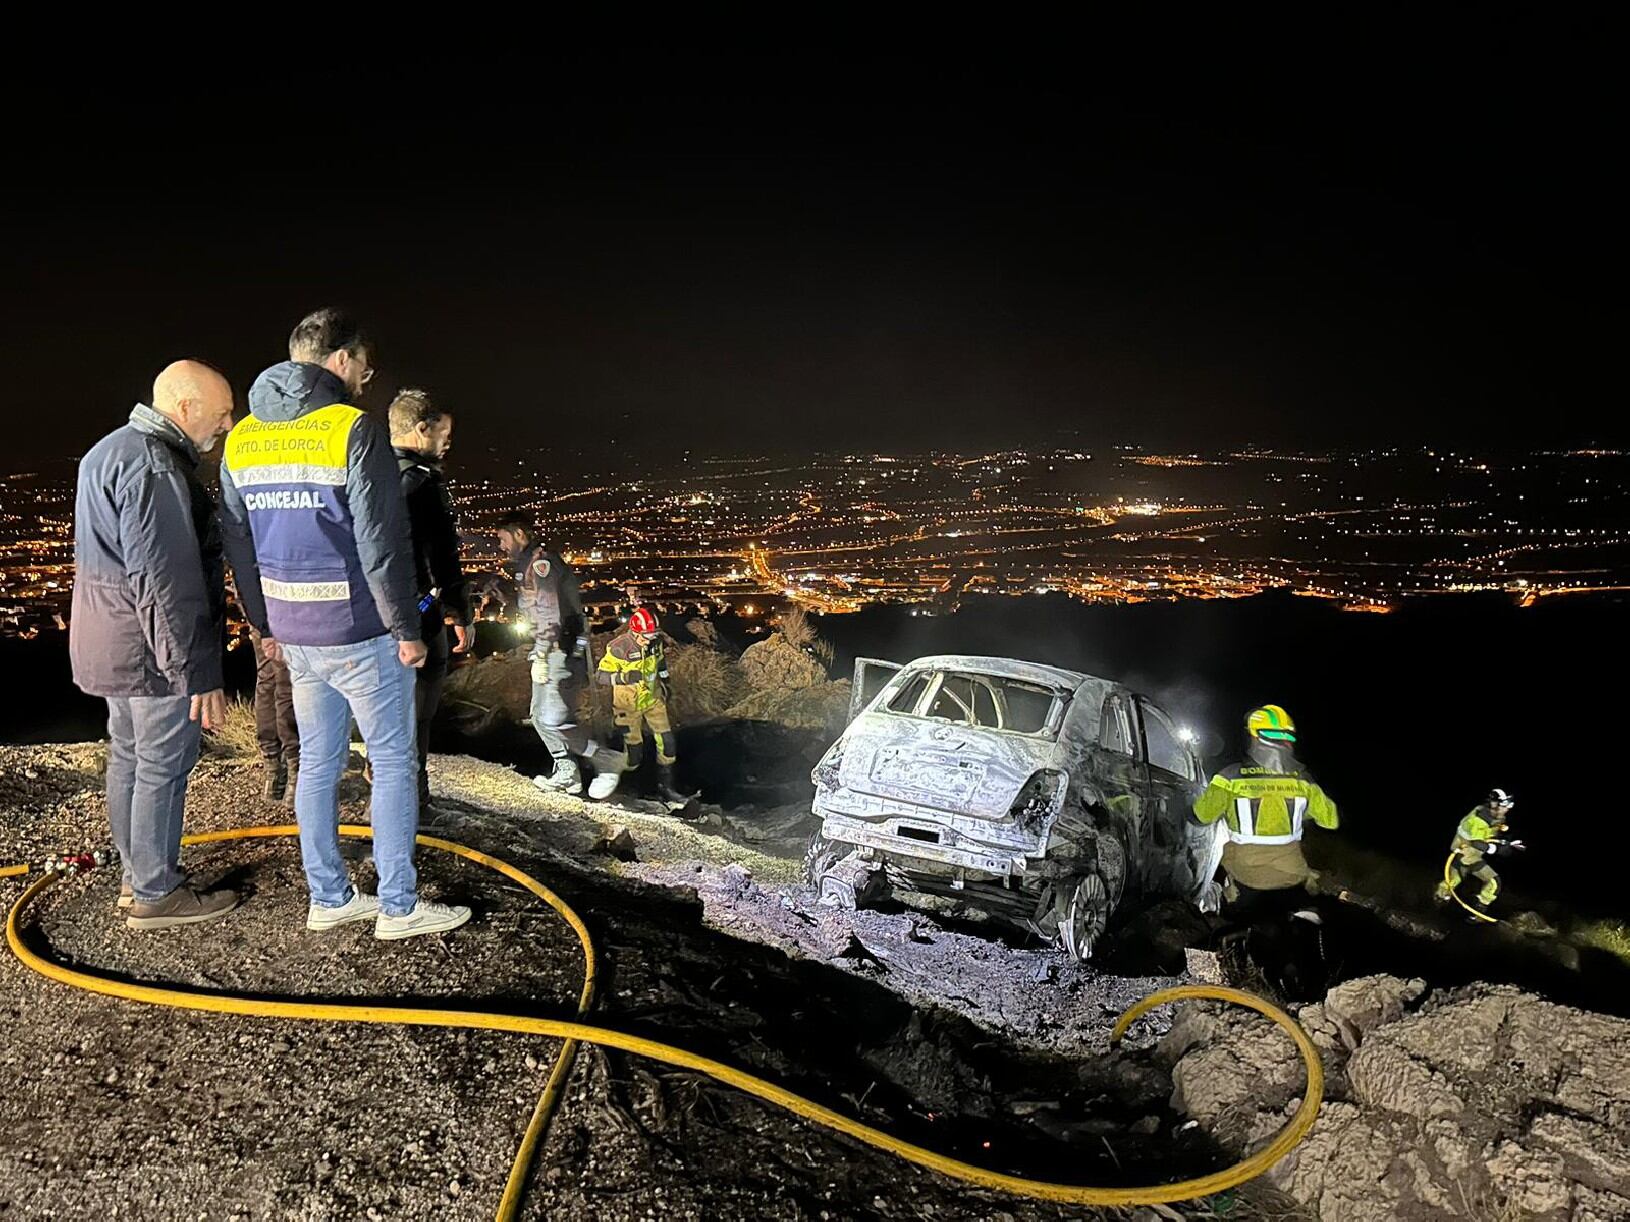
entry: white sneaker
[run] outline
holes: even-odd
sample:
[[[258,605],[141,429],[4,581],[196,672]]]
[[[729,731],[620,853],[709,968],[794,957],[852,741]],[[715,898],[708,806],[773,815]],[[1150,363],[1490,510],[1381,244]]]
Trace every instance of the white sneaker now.
[[[599,772],[590,782],[588,788],[588,796],[592,799],[597,801],[607,799],[615,793],[620,783],[621,774],[614,771]]]
[[[544,792],[562,793],[571,796],[576,796],[582,793],[581,771],[574,760],[570,760],[556,766],[555,771],[545,777],[541,775],[534,778],[533,785]]]
[[[469,907],[443,904],[420,898],[411,912],[403,916],[391,916],[381,913],[377,916],[374,937],[383,940],[398,940],[420,935],[449,931],[465,924],[472,917]]]
[[[350,922],[372,919],[377,916],[379,904],[377,897],[354,890],[351,898],[343,905],[336,907],[323,906],[313,903],[308,907],[307,930],[320,931],[331,929]]]

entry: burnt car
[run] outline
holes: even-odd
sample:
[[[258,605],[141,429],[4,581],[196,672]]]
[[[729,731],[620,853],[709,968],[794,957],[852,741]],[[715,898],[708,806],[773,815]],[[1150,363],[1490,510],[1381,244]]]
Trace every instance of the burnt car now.
[[[1000,658],[949,655],[924,657],[904,665],[866,658],[856,662],[850,723],[813,770],[815,815],[822,821],[807,850],[804,872],[824,902],[854,908],[897,890],[955,898],[1057,943],[1073,958],[1087,960],[1118,905],[1132,896],[1180,896],[1210,911],[1218,898],[1212,881],[1223,848],[1216,827],[1200,827],[1189,816],[1205,778],[1187,735],[1151,700],[1115,682],[1046,665]]]

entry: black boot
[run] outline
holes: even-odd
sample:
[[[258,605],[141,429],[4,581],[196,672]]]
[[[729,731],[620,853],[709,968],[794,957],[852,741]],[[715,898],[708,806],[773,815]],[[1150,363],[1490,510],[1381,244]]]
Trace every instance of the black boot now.
[[[282,760],[268,758],[263,761],[264,775],[262,797],[270,801],[282,801],[288,788],[288,774]]]
[[[297,758],[287,760],[287,768],[286,783],[281,800],[284,805],[293,806],[296,793],[299,763]]]
[[[673,764],[659,764],[656,793],[660,800],[671,805],[685,805],[689,800],[687,796],[679,792],[675,784]]]

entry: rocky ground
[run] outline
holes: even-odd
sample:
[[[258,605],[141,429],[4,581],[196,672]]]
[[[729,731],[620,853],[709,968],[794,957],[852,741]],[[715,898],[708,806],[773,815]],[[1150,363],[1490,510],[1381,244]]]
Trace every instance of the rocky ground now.
[[[428,831],[493,851],[544,879],[585,916],[602,958],[597,1019],[737,1063],[904,1136],[993,1166],[1082,1183],[1144,1183],[1213,1169],[1266,1140],[1293,1107],[1303,1085],[1292,1048],[1263,1021],[1200,1004],[1140,1021],[1122,1053],[1106,1049],[1107,1028],[1122,1007],[1174,977],[1107,974],[949,914],[903,909],[845,915],[820,906],[798,880],[796,811],[755,817],[693,809],[690,824],[640,802],[616,809],[540,793],[514,771],[460,756],[439,758]],[[1345,983],[1300,1016],[1325,1055],[1330,1098],[1309,1140],[1264,1180],[1239,1193],[1161,1211],[1094,1213],[974,1192],[818,1129],[706,1079],[618,1053],[583,1049],[527,1192],[528,1218],[900,1218],[1227,1217],[1607,1219],[1630,1216],[1630,1023],[1496,985],[1443,989],[1381,975]],[[0,955],[0,1003],[9,1027],[0,1052],[0,1217],[486,1218],[493,1211],[515,1144],[558,1043],[492,1034],[250,1020],[158,1011],[70,990],[36,976]],[[111,875],[57,883],[35,911],[31,943],[82,966],[139,979],[277,995],[433,999],[532,1013],[570,1014],[581,982],[581,954],[566,925],[522,891],[471,864],[430,851],[421,855],[425,891],[475,906],[476,921],[449,937],[380,945],[361,927],[318,936],[303,931],[304,887],[292,841],[257,841],[187,850],[191,869],[244,888],[244,908],[218,925],[137,936],[115,921]],[[103,841],[100,747],[0,748],[0,863]],[[287,820],[288,810],[259,800],[256,771],[233,759],[205,759],[188,799],[193,830]],[[365,788],[347,781],[345,818],[365,822]],[[371,868],[359,843],[356,870],[367,886]],[[2,880],[0,902],[10,904],[22,886]]]
[[[1009,948],[918,915],[870,914],[851,929],[793,883],[797,867],[647,810],[614,811],[542,794],[515,773],[470,759],[439,760],[432,831],[502,855],[553,885],[589,921],[602,961],[598,1021],[668,1040],[746,1067],[935,1148],[1038,1175],[1109,1183],[1159,1179],[1215,1166],[1222,1155],[1166,1106],[1170,1082],[1148,1053],[1168,1019],[1140,1022],[1126,1055],[1103,1054],[1106,1027],[1121,1006],[1159,983],[1064,972],[1051,952]],[[0,1215],[23,1217],[479,1218],[491,1215],[516,1141],[558,1044],[492,1034],[262,1021],[146,1009],[49,983],[0,956],[0,1003],[9,1027],[0,1060],[10,1088],[0,1096]],[[116,921],[113,874],[58,882],[34,910],[29,940],[63,960],[113,975],[260,994],[429,1000],[550,1014],[570,1014],[581,982],[581,954],[568,928],[527,894],[475,866],[436,852],[421,856],[426,893],[473,904],[478,918],[455,936],[379,945],[362,926],[316,936],[302,929],[304,890],[292,841],[268,840],[188,849],[189,868],[244,889],[244,907],[220,924],[137,936]],[[556,1218],[1093,1217],[969,1190],[820,1130],[696,1075],[591,1047],[580,1058],[528,1190],[526,1216]],[[0,748],[0,861],[103,841],[100,747]],[[256,771],[233,760],[207,759],[196,772],[188,806],[193,830],[286,820],[287,810],[258,799]],[[344,817],[365,820],[364,787],[349,780]],[[372,875],[359,841],[356,872],[365,887]],[[14,901],[22,884],[6,880],[0,901]]]
[[[1619,1222],[1630,1217],[1630,1021],[1565,1007],[1506,986],[1479,985],[1433,992],[1422,981],[1375,975],[1338,984],[1323,1002],[1300,1008],[1299,1019],[1321,1050],[1329,1079],[1326,1102],[1308,1139],[1265,1177],[1320,1218],[1358,1222],[1442,1218]],[[1186,1008],[1159,1046],[1162,1062],[1172,1066],[1175,1105],[1236,1152],[1253,1148],[1275,1133],[1302,1093],[1301,1067],[1266,1020],[1203,1003]]]

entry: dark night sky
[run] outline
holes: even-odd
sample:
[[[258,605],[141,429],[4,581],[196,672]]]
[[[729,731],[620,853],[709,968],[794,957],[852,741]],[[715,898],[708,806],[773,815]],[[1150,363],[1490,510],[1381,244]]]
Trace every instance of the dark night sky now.
[[[698,66],[686,84],[541,71],[548,84],[492,90],[467,77],[369,81],[338,97],[316,76],[243,92],[65,92],[11,134],[6,232],[0,263],[0,356],[29,427],[12,429],[4,470],[79,451],[112,425],[166,360],[193,354],[219,363],[241,389],[279,353],[292,322],[317,303],[347,304],[375,331],[382,370],[375,406],[398,384],[428,384],[461,416],[462,443],[538,446],[613,437],[636,457],[664,448],[973,447],[1079,431],[1084,443],[1195,447],[1250,440],[1282,445],[1627,441],[1614,354],[1623,332],[1617,96],[1586,30],[1549,44],[1521,31],[1403,62],[1357,47],[1343,63],[1304,54],[1296,71],[1232,60],[1200,71],[1171,62],[1105,76],[1103,53],[1069,73],[1037,67],[1028,87],[995,88],[985,70],[871,64],[856,72],[762,66],[750,83]]]

